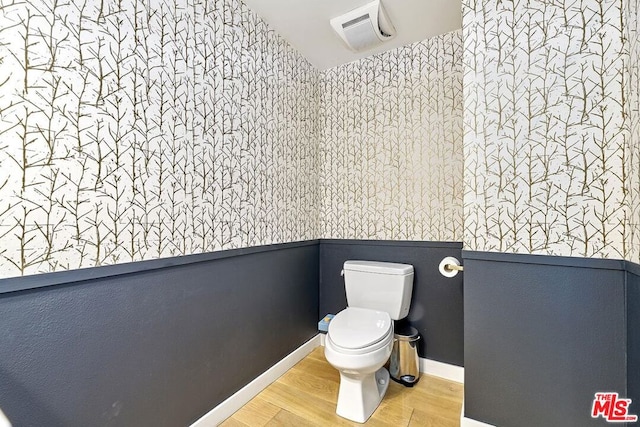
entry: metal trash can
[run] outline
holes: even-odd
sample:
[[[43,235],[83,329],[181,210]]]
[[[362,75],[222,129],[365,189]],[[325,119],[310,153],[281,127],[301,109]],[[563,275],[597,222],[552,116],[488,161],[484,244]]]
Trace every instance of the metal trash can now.
[[[418,344],[420,337],[417,329],[405,324],[397,327],[394,334],[394,340],[393,349],[390,357],[389,366],[390,377],[395,381],[408,387],[411,387],[418,382],[420,375],[419,367]]]

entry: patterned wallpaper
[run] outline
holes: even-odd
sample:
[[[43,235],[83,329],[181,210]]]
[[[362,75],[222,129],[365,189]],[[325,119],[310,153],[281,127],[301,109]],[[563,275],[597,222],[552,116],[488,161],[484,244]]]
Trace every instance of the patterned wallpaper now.
[[[43,1],[0,2],[0,278],[11,276],[322,237],[387,239],[464,240],[467,249],[618,258],[640,262],[640,51],[637,0],[574,0],[570,2],[463,0],[464,37],[457,31],[319,73],[238,0]]]
[[[0,277],[84,267],[317,237],[318,120],[318,72],[238,0],[184,0],[80,1],[38,0],[19,2],[0,0],[0,261]]]
[[[618,258],[638,250],[630,248],[628,201],[624,198],[627,189],[629,133],[623,87],[627,78],[622,4],[620,0],[575,0],[560,2],[519,0],[507,2],[496,0],[463,0],[464,56],[464,156],[465,160],[464,241],[467,248],[474,250]]]
[[[321,136],[320,159],[320,197],[321,203],[320,228],[325,238],[386,239],[461,241],[462,227],[462,46],[461,32],[457,31],[330,69],[320,74],[320,128]]]
[[[638,0],[625,0],[623,8],[625,13],[624,17],[626,25],[625,39],[628,43],[628,52],[629,56],[627,78],[625,79],[626,111],[630,133],[626,146],[626,170],[628,170],[627,200],[629,225],[627,229],[626,238],[628,242],[627,251],[625,258],[636,263],[640,263],[640,39],[640,11]]]

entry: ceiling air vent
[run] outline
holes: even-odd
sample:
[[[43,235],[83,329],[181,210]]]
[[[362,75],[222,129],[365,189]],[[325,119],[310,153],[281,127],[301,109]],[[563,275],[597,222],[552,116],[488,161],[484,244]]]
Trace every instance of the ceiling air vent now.
[[[347,45],[352,50],[356,52],[363,51],[374,47],[388,40],[392,39],[395,35],[396,31],[379,0],[377,0],[332,19],[330,22],[333,28]]]

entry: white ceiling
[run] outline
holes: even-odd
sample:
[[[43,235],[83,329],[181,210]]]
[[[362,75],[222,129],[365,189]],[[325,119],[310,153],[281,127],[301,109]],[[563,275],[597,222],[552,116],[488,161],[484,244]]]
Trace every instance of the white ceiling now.
[[[461,28],[461,0],[382,0],[385,9],[397,32],[396,37],[368,51],[357,53],[352,52],[332,29],[329,23],[330,19],[370,2],[372,0],[242,0],[266,22],[270,27],[277,32],[319,69],[325,69],[371,55]]]

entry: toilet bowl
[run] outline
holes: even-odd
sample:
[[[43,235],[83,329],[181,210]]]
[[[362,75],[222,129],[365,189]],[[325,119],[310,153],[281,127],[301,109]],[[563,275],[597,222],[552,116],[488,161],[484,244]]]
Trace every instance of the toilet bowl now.
[[[382,400],[388,387],[389,379],[389,372],[383,367],[392,352],[394,332],[393,320],[398,320],[408,316],[413,284],[413,265],[369,261],[345,261],[344,266],[345,288],[348,307],[337,314],[330,322],[325,342],[325,356],[327,361],[340,372],[340,384],[337,402],[336,413],[340,416],[356,422],[363,423],[371,416]]]
[[[347,308],[336,315],[330,324],[325,344],[325,356],[328,362],[340,372],[340,385],[336,413],[343,417],[363,424],[372,414],[378,406],[387,390],[389,379],[389,373],[383,366],[390,356],[393,346],[393,323],[388,313],[380,311],[360,308]]]

